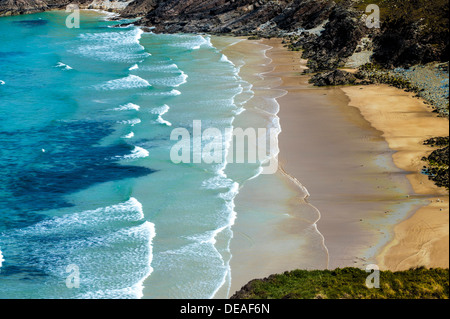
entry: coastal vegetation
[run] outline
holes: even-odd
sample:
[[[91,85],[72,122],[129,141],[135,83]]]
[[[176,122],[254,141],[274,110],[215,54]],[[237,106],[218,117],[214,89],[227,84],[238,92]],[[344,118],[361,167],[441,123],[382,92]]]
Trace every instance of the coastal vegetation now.
[[[367,288],[366,280],[370,273],[358,268],[349,267],[335,270],[297,270],[269,276],[268,278],[253,280],[233,295],[231,299],[449,299],[449,270],[438,268],[434,269],[420,268],[394,272],[388,271],[380,271],[379,288]]]

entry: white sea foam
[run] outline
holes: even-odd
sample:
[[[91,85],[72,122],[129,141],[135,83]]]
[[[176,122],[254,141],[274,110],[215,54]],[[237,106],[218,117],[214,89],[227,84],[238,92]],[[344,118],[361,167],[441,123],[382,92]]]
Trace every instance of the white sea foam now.
[[[235,66],[235,64],[229,60],[227,56],[223,54],[222,55],[220,61],[223,62],[229,63],[230,64],[234,66]]]
[[[145,149],[141,147],[135,146],[135,147],[131,153],[132,154],[124,155],[122,159],[131,160],[142,158],[145,158],[149,156],[149,152]]]
[[[139,111],[140,107],[141,106],[131,103],[127,103],[127,104],[119,106],[118,108],[114,108],[113,110],[117,111],[121,111],[132,110]]]
[[[2,267],[3,263],[5,260],[1,250],[0,251],[0,269]]]
[[[133,126],[134,126],[141,123],[141,120],[138,118],[134,119],[121,121],[118,122],[118,124],[127,124]]]
[[[153,251],[152,242],[156,235],[155,224],[145,220],[142,205],[137,199],[132,197],[128,201],[105,207],[51,218],[25,228],[14,230],[8,233],[3,239],[7,240],[8,244],[18,249],[27,249],[27,258],[33,259],[33,267],[46,273],[62,282],[67,279],[66,267],[71,264],[78,266],[82,273],[82,292],[73,297],[78,298],[143,298],[143,281],[152,274]],[[49,298],[61,298],[60,292],[55,292],[55,296],[45,295]],[[71,293],[67,290],[61,293]]]
[[[104,15],[105,17],[104,16],[103,20],[107,21],[113,18],[121,16],[120,15],[120,14],[115,12],[111,12],[100,9],[89,9],[89,11],[94,11]],[[96,1],[95,0],[91,3],[91,7],[94,3],[95,4]],[[121,3],[128,2],[126,1],[125,1]]]
[[[144,79],[138,76],[134,75],[129,75],[129,76],[119,79],[111,80],[103,84],[99,85],[96,86],[97,89],[108,90],[123,90],[130,89],[147,88],[151,87],[150,83]]]
[[[211,42],[211,38],[209,36],[195,35],[176,35],[177,39],[178,40],[174,43],[170,44],[170,46],[175,47],[180,47],[191,50],[199,50],[202,46],[212,48],[213,46]]]
[[[4,85],[7,83],[5,81],[1,80],[0,81],[0,85]]]
[[[131,133],[127,134],[121,138],[130,139],[134,137],[134,132],[129,132]]]
[[[181,92],[175,89],[170,90],[172,91],[163,92],[159,92],[145,93],[141,93],[141,95],[150,96],[177,96],[182,94]]]
[[[180,70],[181,74],[177,76],[174,75],[169,77],[159,78],[154,78],[151,82],[155,85],[167,86],[172,87],[178,87],[187,82],[188,75],[184,73],[184,72]]]
[[[79,36],[80,43],[71,51],[74,53],[89,58],[102,61],[113,62],[136,63],[151,55],[145,51],[144,47],[140,45],[139,41],[142,35],[143,31],[138,28],[134,27],[125,31],[117,32],[84,33]]]
[[[68,65],[61,62],[58,62],[56,66],[54,67],[60,68],[66,70],[70,70],[73,68]]]
[[[142,66],[140,69],[140,70],[145,71],[153,71],[172,72],[178,72],[180,71],[177,65],[172,63],[173,64],[159,64],[161,65],[156,64],[149,66]]]
[[[129,68],[130,72],[132,70],[134,70],[139,68],[138,64],[135,64]]]
[[[152,262],[153,260],[153,240],[156,235],[155,226],[153,223],[146,221],[141,225],[133,228],[125,235],[132,237],[147,237],[147,247],[143,246],[139,251],[142,257],[147,260],[147,263],[143,265],[139,272],[139,277],[134,278],[134,284],[128,287],[112,289],[104,289],[78,295],[78,299],[141,299],[143,296],[144,282],[153,272]]]
[[[160,106],[162,107],[154,108],[152,111],[151,109],[151,113],[159,115],[156,121],[159,123],[164,124],[168,126],[172,126],[172,124],[170,122],[163,119],[162,116],[168,112],[170,108],[169,106],[165,104],[166,105]]]

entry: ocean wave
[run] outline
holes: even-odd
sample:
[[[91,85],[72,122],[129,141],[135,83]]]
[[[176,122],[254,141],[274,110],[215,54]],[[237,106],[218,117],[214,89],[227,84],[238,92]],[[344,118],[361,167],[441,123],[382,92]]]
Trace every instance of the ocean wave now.
[[[135,147],[131,153],[123,156],[123,159],[128,160],[132,160],[141,158],[145,158],[149,156],[149,151],[141,147],[135,146]]]
[[[175,76],[160,78],[154,78],[152,81],[153,84],[156,85],[174,87],[178,87],[182,85],[183,84],[187,83],[188,75],[184,73],[184,72],[180,70],[179,72],[181,72],[179,75]]]
[[[140,106],[133,103],[128,103],[120,106],[117,108],[112,109],[116,111],[121,111],[132,110],[139,111],[140,107]]]
[[[152,54],[147,53],[139,41],[143,33],[141,29],[134,27],[133,28],[125,31],[118,32],[115,30],[110,32],[88,33],[81,34],[78,39],[82,42],[71,52],[85,57],[106,62],[114,62],[135,63],[151,55]]]
[[[154,224],[144,219],[142,204],[132,196],[128,201],[110,206],[51,218],[25,228],[13,230],[3,237],[7,244],[19,251],[26,249],[28,255],[23,258],[31,261],[33,267],[39,269],[58,282],[64,283],[67,279],[67,266],[74,265],[79,269],[81,279],[79,288],[74,290],[64,288],[47,293],[46,298],[142,298],[143,281],[152,274],[153,248],[152,243],[156,233]]]
[[[151,111],[152,114],[157,114],[158,116],[156,122],[169,126],[172,126],[172,123],[163,119],[162,116],[168,112],[170,108],[169,106],[165,104],[166,105],[160,106],[162,107],[155,108],[152,110]]]
[[[198,50],[203,46],[210,48],[214,47],[213,46],[211,42],[211,38],[209,36],[195,35],[196,36],[190,35],[175,35],[176,39],[178,40],[174,43],[170,44],[170,46],[174,47],[178,47],[185,48],[189,50]]]
[[[138,64],[135,64],[128,69],[129,70],[131,70],[129,71],[134,70],[139,68]]]
[[[0,85],[4,85],[7,83],[5,81],[1,80],[0,81]]]
[[[161,92],[143,93],[141,93],[141,95],[152,96],[177,96],[182,94],[181,92],[175,89],[170,90],[172,91]]]
[[[121,138],[130,139],[134,137],[134,132],[130,132],[130,133],[123,136],[123,137]]]
[[[235,66],[235,64],[229,60],[227,56],[223,54],[222,55],[220,59],[221,62],[225,62],[231,64],[233,66]]]
[[[141,120],[138,118],[135,119],[119,121],[116,123],[121,124],[127,124],[133,126],[134,126],[141,123]]]
[[[0,269],[2,267],[3,263],[5,260],[1,250],[0,251]]]
[[[103,84],[99,85],[96,86],[97,89],[108,90],[123,90],[130,89],[147,88],[151,87],[151,84],[147,81],[138,76],[134,75],[129,75],[129,76],[119,79],[111,80]]]
[[[156,64],[149,66],[143,66],[139,69],[142,71],[154,71],[171,72],[179,72],[180,70],[176,64],[172,63],[173,64]]]
[[[61,62],[58,62],[55,67],[60,68],[66,70],[70,70],[73,68],[68,65]]]

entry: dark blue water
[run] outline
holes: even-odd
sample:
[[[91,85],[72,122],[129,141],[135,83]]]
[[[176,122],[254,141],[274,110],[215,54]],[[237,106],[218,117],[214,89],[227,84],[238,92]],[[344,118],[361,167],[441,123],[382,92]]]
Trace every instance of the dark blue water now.
[[[233,203],[239,185],[224,174],[225,164],[176,164],[170,160],[170,150],[175,142],[169,138],[174,127],[183,127],[191,131],[193,120],[201,120],[204,125],[221,129],[230,128],[239,106],[235,104],[234,97],[243,91],[237,70],[211,42],[209,37],[197,35],[157,35],[143,32],[136,27],[110,28],[116,22],[106,21],[99,13],[83,12],[80,29],[69,29],[65,26],[66,12],[49,12],[22,16],[0,18],[0,249],[3,260],[0,266],[0,298],[136,298],[145,297],[206,298],[214,296],[217,290],[230,284],[230,243],[234,218]],[[66,283],[75,268],[79,273],[80,285],[74,288]],[[234,39],[227,39],[223,46],[234,43]]]

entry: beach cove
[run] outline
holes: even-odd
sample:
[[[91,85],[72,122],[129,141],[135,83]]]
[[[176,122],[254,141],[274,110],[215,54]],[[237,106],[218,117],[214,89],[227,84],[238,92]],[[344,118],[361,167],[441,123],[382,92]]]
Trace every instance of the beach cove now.
[[[276,232],[249,232],[250,222],[239,214],[239,203],[254,200],[253,185],[247,187],[236,198],[237,219],[233,228],[235,235],[231,244],[232,252],[232,287],[237,288],[251,279],[295,269],[333,269],[339,267],[358,267],[363,269],[370,264],[376,264],[383,270],[404,270],[414,267],[448,267],[448,191],[433,185],[426,175],[420,173],[420,158],[432,150],[421,143],[430,136],[448,136],[448,120],[436,117],[422,101],[399,89],[382,85],[317,88],[308,83],[309,76],[301,73],[306,67],[306,61],[301,59],[301,52],[287,51],[279,39],[256,41],[249,41],[235,45],[247,50],[247,57],[254,55],[261,45],[266,45],[264,70],[253,73],[263,77],[267,88],[271,83],[275,90],[287,92],[277,99],[280,106],[279,116],[281,128],[279,143],[280,180],[284,181],[291,189],[297,187],[303,191],[296,194],[294,189],[291,199],[287,194],[287,214],[294,218],[299,202],[309,204],[318,211],[317,230],[323,237],[328,260],[327,266],[316,268],[296,251],[287,240],[283,246],[283,239],[296,228],[288,226],[292,219],[283,225],[281,210],[279,220],[272,227]],[[408,154],[414,165],[401,165],[398,160],[399,147],[391,142],[396,136],[403,137],[403,154]],[[260,243],[270,233],[278,244],[272,252],[266,242]],[[266,254],[249,254],[250,247],[255,248],[266,246]],[[393,113],[404,115],[395,117],[395,122],[380,123]],[[253,215],[252,226],[258,228],[258,215]],[[269,190],[258,200],[269,198],[274,193]],[[387,136],[383,130],[387,127],[396,129]],[[282,261],[272,256],[284,253]],[[298,240],[296,247],[302,246]]]
[[[437,188],[420,171],[420,158],[433,150],[421,143],[428,137],[448,135],[448,120],[435,117],[421,101],[400,90],[385,86],[314,88],[303,73],[306,63],[299,52],[288,51],[278,39],[256,41],[243,38],[180,34],[176,35],[153,34],[132,26],[114,29],[101,12],[84,12],[84,28],[74,34],[64,28],[64,13],[56,11],[23,17],[5,18],[3,28],[14,27],[34,41],[34,49],[27,47],[17,53],[9,47],[0,57],[7,67],[2,79],[2,115],[10,115],[10,104],[20,107],[26,116],[18,112],[10,116],[3,129],[4,141],[28,151],[23,158],[14,147],[6,148],[5,160],[15,159],[27,168],[17,183],[15,165],[8,165],[7,181],[11,189],[3,189],[5,220],[0,231],[1,253],[4,257],[1,273],[10,279],[4,282],[5,295],[18,297],[31,296],[45,286],[38,297],[97,298],[227,298],[250,280],[294,269],[331,269],[349,266],[364,268],[369,264],[378,264],[381,269],[398,270],[417,266],[448,267],[448,192]],[[279,170],[274,174],[261,174],[262,163],[236,163],[177,165],[169,157],[171,147],[170,132],[177,127],[191,129],[196,119],[221,130],[234,127],[274,129],[278,134],[270,143],[272,153],[279,159]],[[79,266],[86,280],[79,291],[69,291],[62,284],[67,264]],[[44,68],[51,88],[43,99],[37,80]],[[24,192],[30,179],[42,192]],[[39,105],[37,96],[48,104],[37,111],[26,107]],[[31,58],[28,74],[19,67]],[[23,102],[14,99],[18,88],[24,96]],[[230,143],[227,139],[220,149],[226,154]],[[46,201],[46,195],[56,193],[53,201]],[[73,181],[70,185],[61,185],[61,179]]]

